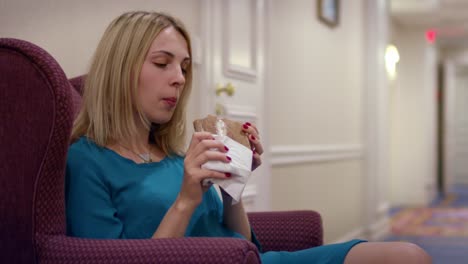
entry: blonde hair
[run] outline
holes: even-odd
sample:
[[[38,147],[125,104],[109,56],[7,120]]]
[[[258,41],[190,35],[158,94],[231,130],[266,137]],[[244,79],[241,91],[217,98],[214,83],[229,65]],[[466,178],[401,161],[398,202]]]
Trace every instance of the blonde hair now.
[[[119,140],[128,139],[135,135],[137,130],[137,121],[134,114],[136,109],[141,120],[148,129],[154,128],[135,101],[139,75],[147,53],[152,43],[158,34],[166,28],[173,27],[184,37],[187,43],[189,55],[192,56],[190,37],[184,25],[178,20],[166,14],[154,12],[135,11],[125,13],[113,20],[106,30],[96,50],[88,73],[85,80],[82,107],[74,123],[72,134],[72,142],[83,136],[91,137],[96,144],[103,146],[114,143]],[[186,120],[185,114],[188,98],[191,90],[192,76],[192,63],[186,69],[186,81],[176,108],[170,121],[152,130],[155,143],[166,155],[177,154],[183,154],[185,136]]]

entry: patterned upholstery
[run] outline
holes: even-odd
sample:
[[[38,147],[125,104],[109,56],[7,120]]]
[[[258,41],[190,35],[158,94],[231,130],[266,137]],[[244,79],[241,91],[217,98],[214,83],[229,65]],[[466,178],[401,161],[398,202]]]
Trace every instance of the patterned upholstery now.
[[[60,66],[47,52],[33,44],[21,40],[0,38],[0,116],[5,125],[0,127],[0,231],[0,263],[260,263],[258,251],[254,244],[245,240],[230,238],[198,238],[123,240],[105,240],[65,237],[64,179],[66,156],[73,119],[76,115],[81,103],[83,76],[68,80]],[[266,212],[248,213],[252,226],[265,250],[286,250],[291,251],[322,244],[322,227],[320,215],[312,211],[292,211],[290,212]]]
[[[249,213],[249,220],[256,235],[261,244],[264,251],[295,251],[317,246],[323,244],[323,234],[321,218],[317,212],[311,211],[286,211],[282,212],[253,212]]]
[[[42,263],[144,263],[259,263],[259,257],[256,248],[253,244],[241,239],[221,238],[192,238],[174,239],[110,240],[100,240],[73,238],[55,236],[51,238],[39,252],[39,258]]]
[[[73,87],[76,92],[81,96],[83,95],[83,94],[84,85],[85,75],[81,75],[83,76],[79,76],[69,79],[69,81]]]
[[[0,193],[0,242],[1,254],[5,254],[6,263],[34,263],[35,257],[34,238],[43,234],[57,235],[65,233],[63,173],[72,119],[70,104],[70,85],[58,63],[42,49],[29,43],[10,39],[0,39],[0,117],[3,123],[0,130],[0,185],[2,189]]]

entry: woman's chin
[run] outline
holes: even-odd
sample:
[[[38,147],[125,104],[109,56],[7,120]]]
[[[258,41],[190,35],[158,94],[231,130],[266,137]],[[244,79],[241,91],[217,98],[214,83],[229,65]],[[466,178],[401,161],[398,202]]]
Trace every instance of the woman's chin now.
[[[151,123],[162,125],[166,124],[167,123],[171,120],[172,116],[171,114],[170,116],[161,117],[163,116],[158,117],[154,117],[150,119]]]

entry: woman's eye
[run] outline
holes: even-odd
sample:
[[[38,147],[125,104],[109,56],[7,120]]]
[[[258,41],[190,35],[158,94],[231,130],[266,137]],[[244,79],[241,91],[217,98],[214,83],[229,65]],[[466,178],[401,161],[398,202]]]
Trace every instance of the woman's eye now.
[[[187,73],[187,69],[183,68],[181,69],[183,74],[186,75]]]
[[[154,65],[160,68],[165,68],[167,65],[168,64],[162,63],[153,63]]]

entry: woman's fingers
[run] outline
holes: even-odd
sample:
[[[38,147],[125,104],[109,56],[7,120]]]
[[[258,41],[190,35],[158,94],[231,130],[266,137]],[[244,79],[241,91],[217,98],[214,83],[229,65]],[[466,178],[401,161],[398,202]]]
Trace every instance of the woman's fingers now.
[[[226,153],[225,152],[229,151],[228,147],[224,145],[221,141],[213,139],[205,139],[201,141],[192,149],[192,152],[196,155],[198,155],[208,150],[211,150],[216,149],[220,152]]]
[[[219,161],[227,163],[231,162],[231,157],[226,153],[229,151],[228,147],[224,145],[221,141],[215,140],[213,136],[209,133],[203,132],[196,132],[192,137],[192,141],[190,145],[189,149],[185,158],[185,169],[188,174],[193,180],[199,181],[204,178],[217,177],[225,178],[226,175],[218,172],[213,176],[214,172],[202,169],[201,166],[209,161]]]
[[[195,157],[193,161],[194,161],[195,166],[199,167],[203,164],[209,161],[219,161],[227,163],[231,162],[231,158],[228,154],[224,153],[214,150],[206,150]]]
[[[261,155],[263,154],[264,150],[259,137],[259,132],[256,126],[255,125],[248,122],[247,122],[243,124],[242,129],[245,133],[247,133],[252,148],[253,154],[252,166],[252,170],[254,170],[259,166],[260,166],[262,162],[261,159]]]
[[[250,136],[249,134],[249,139],[254,148],[253,147],[254,153],[263,154],[264,150],[259,138],[258,138],[251,134]]]
[[[229,173],[220,172],[212,170],[205,169],[201,169],[200,172],[200,180],[202,180],[206,178],[213,178],[222,179],[226,179],[231,177],[231,174]]]
[[[191,152],[189,151],[194,148],[201,142],[205,140],[214,140],[214,138],[212,134],[208,132],[195,132],[192,136],[190,144],[187,152]]]
[[[248,122],[247,122],[243,124],[242,128],[244,132],[248,134],[249,141],[251,142],[252,148],[256,153],[263,154],[264,150],[259,138],[259,134],[258,130],[255,125]]]
[[[194,138],[199,141],[203,140],[204,139],[214,139],[213,135],[211,133],[207,132],[195,132],[192,137],[193,138]]]
[[[251,128],[249,133],[253,133],[257,135],[258,136],[260,134],[258,129],[257,129],[256,125],[249,122],[245,122],[243,125],[243,129],[249,130],[249,128]]]
[[[200,167],[209,160],[216,161],[230,162],[230,158],[226,154],[228,148],[221,142],[217,140],[209,133],[205,132],[195,132],[192,139],[184,160],[184,179],[181,187],[180,196],[189,201],[198,204],[201,202],[203,193],[208,190],[210,186],[202,186],[203,179],[209,178],[218,179],[225,179],[230,177],[230,174],[204,169]]]
[[[205,135],[197,135],[192,138],[192,142],[187,152],[185,162],[186,160],[186,165],[191,166],[200,167],[203,163],[207,161],[207,159],[200,159],[200,155],[206,157],[205,152],[208,151],[216,151],[221,153],[225,153],[229,151],[228,147],[218,140],[214,140],[213,136],[209,137]],[[215,159],[218,160],[220,159]]]
[[[253,154],[252,171],[254,170],[262,164],[261,155],[255,152]]]

